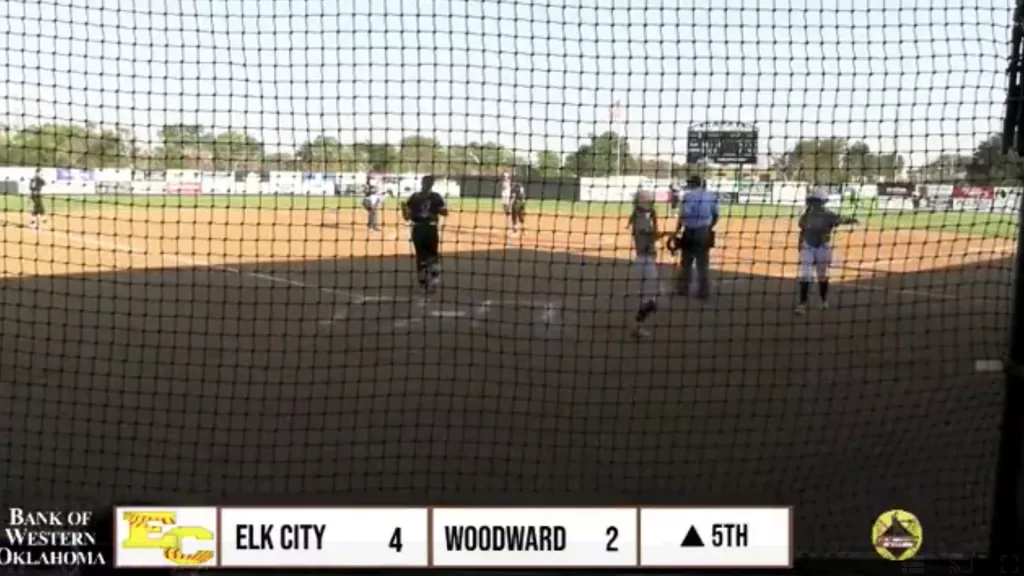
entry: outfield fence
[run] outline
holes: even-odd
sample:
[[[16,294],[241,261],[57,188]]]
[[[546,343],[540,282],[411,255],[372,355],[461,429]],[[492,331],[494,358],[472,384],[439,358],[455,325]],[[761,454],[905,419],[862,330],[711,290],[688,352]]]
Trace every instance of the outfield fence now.
[[[42,194],[56,196],[162,195],[175,196],[358,196],[368,174],[335,175],[293,172],[269,172],[264,175],[252,174],[240,179],[231,173],[180,171],[161,174],[159,179],[127,169],[75,170],[47,168],[41,172],[46,184]],[[882,185],[826,186],[832,206],[847,204],[870,210],[909,212],[962,212],[1015,214],[1019,211],[1024,188],[986,185]],[[638,190],[650,189],[659,203],[673,202],[672,181],[636,176],[608,178],[580,178],[571,183],[554,183],[566,192],[544,192],[540,195],[567,201],[603,204],[630,203]],[[743,182],[713,181],[708,184],[724,204],[803,206],[813,186],[802,182]],[[28,194],[28,182],[35,170],[28,168],[0,168],[0,194]],[[398,175],[382,189],[389,196],[407,197],[418,185],[418,175]],[[440,179],[435,187],[443,196],[455,198],[463,195],[459,180]],[[483,195],[474,189],[473,198],[498,198],[497,182]],[[543,186],[550,188],[551,184],[539,183],[533,189]]]

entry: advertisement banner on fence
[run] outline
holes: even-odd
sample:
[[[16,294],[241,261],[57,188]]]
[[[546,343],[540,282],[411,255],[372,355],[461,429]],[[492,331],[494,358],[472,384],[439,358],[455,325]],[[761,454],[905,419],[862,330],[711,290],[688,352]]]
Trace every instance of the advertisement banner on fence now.
[[[203,191],[203,185],[198,182],[168,182],[166,185],[166,193],[170,195],[186,195],[190,196],[197,195],[201,195]]]
[[[911,197],[915,189],[915,185],[908,183],[880,183],[878,186],[878,194],[879,198],[907,198]]]
[[[617,176],[619,177],[595,178],[580,178],[580,200],[586,202],[598,202],[619,203],[632,201],[635,194],[648,179],[640,176]]]
[[[922,197],[935,198],[949,198],[953,196],[955,188],[953,185],[937,184],[921,184],[916,188]]]
[[[131,188],[131,194],[138,195],[163,195],[166,191],[166,186],[165,182],[149,181],[143,182],[133,182]]]
[[[945,212],[953,210],[953,199],[947,196],[945,197],[931,197],[924,199],[924,204],[927,210],[934,212]]]
[[[915,211],[915,206],[914,202],[910,197],[900,196],[893,196],[880,194],[876,201],[876,208],[887,211]]]
[[[104,181],[95,184],[95,190],[97,195],[129,195],[133,193],[133,183],[126,181]]]
[[[954,187],[952,197],[955,199],[965,199],[986,200],[990,201],[994,199],[994,187],[985,185],[980,186],[964,185],[958,185]]]
[[[94,171],[92,170],[65,168],[56,168],[56,181],[90,181],[94,180]]]
[[[998,212],[1007,213],[1014,213],[1019,211],[1021,198],[1024,193],[1024,189],[1016,188],[997,188],[995,191],[995,196],[993,210]]]
[[[994,199],[954,197],[952,201],[952,211],[977,212],[992,212],[994,208]]]
[[[77,181],[56,181],[47,183],[43,188],[41,193],[44,195],[68,195],[72,196],[81,195],[92,195],[96,193],[96,188],[95,183],[81,180]],[[27,184],[22,185],[23,193],[28,194],[30,189]]]

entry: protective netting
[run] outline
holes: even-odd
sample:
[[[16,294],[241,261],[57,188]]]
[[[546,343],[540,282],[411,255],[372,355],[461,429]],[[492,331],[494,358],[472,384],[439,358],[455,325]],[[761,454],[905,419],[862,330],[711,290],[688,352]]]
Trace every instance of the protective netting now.
[[[660,2],[394,2],[64,0],[0,4],[0,154],[3,216],[0,314],[0,505],[156,503],[785,504],[795,505],[800,554],[870,554],[870,525],[887,508],[909,509],[923,521],[927,553],[980,551],[985,545],[997,435],[1000,375],[984,371],[1005,345],[1019,164],[999,149],[1009,8],[1002,2],[938,3]],[[656,240],[658,281],[643,282],[628,219],[637,190],[654,197],[661,233],[676,229],[669,188],[702,177],[719,198],[710,300],[672,295],[678,258]],[[828,310],[818,310],[818,283],[811,282],[807,314],[796,315],[800,250],[796,225],[809,192],[826,194],[832,211],[858,219],[833,235]],[[409,233],[398,206],[431,173],[451,212],[441,226],[441,287],[427,297],[417,287]],[[512,231],[501,205],[504,173],[526,190],[525,226]],[[660,292],[657,310],[644,322],[649,338],[633,335],[642,299]],[[35,223],[31,190],[37,167],[46,217]],[[754,150],[722,136],[721,122],[735,123],[732,136],[757,133]],[[373,232],[362,201],[381,199]],[[695,157],[688,145],[692,134],[707,135]],[[826,252],[803,250],[821,264]]]

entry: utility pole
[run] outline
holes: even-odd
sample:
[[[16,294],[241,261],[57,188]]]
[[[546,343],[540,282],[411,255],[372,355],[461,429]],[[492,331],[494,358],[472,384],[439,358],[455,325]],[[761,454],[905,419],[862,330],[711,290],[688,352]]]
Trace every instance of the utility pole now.
[[[621,162],[622,136],[616,128],[620,125],[616,121],[623,117],[624,111],[621,106],[621,102],[616,100],[614,105],[610,111],[610,116],[612,123],[612,130],[616,137],[616,168],[615,172],[617,177],[621,175]]]

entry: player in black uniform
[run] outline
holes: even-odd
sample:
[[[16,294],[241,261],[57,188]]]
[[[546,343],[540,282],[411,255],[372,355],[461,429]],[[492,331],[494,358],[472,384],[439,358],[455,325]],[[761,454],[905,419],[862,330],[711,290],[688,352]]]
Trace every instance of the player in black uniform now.
[[[522,230],[524,224],[526,209],[526,201],[525,188],[523,184],[519,182],[513,182],[511,188],[511,194],[509,210],[512,228],[511,235],[518,235]]]
[[[33,177],[29,182],[30,202],[30,214],[29,227],[32,229],[37,229],[41,221],[45,221],[45,208],[42,197],[42,190],[45,184],[41,174],[41,170],[37,169]]]
[[[403,219],[411,224],[411,238],[415,251],[418,283],[428,292],[436,288],[440,281],[439,242],[439,219],[448,215],[448,209],[443,197],[433,190],[435,179],[429,175],[422,178],[420,191],[411,195],[403,205]]]

